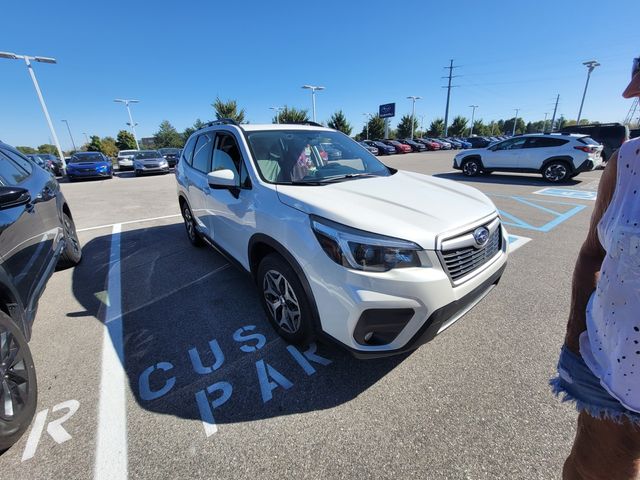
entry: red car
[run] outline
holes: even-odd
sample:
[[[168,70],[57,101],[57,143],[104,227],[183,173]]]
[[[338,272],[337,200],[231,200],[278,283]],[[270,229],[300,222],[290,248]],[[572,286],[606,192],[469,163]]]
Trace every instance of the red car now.
[[[388,145],[392,146],[396,149],[396,153],[411,153],[412,150],[410,146],[399,142],[394,140],[380,140],[384,143]]]
[[[422,143],[427,146],[428,150],[433,151],[439,150],[441,149],[441,145],[427,138],[420,138],[422,139],[417,139],[415,140],[421,143]]]

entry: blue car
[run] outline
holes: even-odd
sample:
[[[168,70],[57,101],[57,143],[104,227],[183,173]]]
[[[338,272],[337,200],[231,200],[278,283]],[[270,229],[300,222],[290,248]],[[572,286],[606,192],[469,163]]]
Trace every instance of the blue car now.
[[[113,175],[112,163],[110,159],[100,152],[78,152],[71,157],[67,164],[67,176],[69,181],[73,181],[84,178],[107,178],[111,179]]]

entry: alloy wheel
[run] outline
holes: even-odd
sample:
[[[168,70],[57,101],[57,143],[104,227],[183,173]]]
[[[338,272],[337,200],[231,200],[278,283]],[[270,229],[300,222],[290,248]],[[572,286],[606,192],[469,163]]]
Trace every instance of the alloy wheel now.
[[[466,175],[471,176],[475,176],[478,172],[478,164],[474,161],[467,161],[463,166],[463,171]]]
[[[291,285],[288,281],[282,274],[275,270],[269,270],[265,275],[263,281],[263,292],[267,307],[278,326],[288,333],[294,334],[300,329],[301,317],[299,302]]]
[[[0,419],[8,422],[14,420],[23,412],[28,401],[29,387],[29,378],[23,350],[15,337],[11,332],[0,327]]]
[[[190,240],[195,241],[195,228],[192,216],[189,208],[185,206],[183,210],[183,217],[188,236]]]
[[[567,168],[562,164],[553,164],[548,166],[545,170],[545,178],[552,182],[557,182],[563,180],[567,175]]]

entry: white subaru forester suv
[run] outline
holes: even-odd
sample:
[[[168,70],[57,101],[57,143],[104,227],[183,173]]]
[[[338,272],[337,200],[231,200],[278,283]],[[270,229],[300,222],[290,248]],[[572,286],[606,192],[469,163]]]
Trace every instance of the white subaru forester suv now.
[[[178,197],[189,240],[195,245],[209,244],[253,276],[260,292],[259,296],[270,322],[285,341],[304,344],[319,336],[332,339],[359,357],[385,356],[413,349],[445,330],[479,302],[497,284],[506,266],[508,241],[494,204],[478,190],[455,182],[386,167],[363,147],[340,132],[309,123],[302,125],[239,125],[229,120],[219,120],[199,130],[188,139],[176,169]],[[341,154],[328,156],[327,149]]]

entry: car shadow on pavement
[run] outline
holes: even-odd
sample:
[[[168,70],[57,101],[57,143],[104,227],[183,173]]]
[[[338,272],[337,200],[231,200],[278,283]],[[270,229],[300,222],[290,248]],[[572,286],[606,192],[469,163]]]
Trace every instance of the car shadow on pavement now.
[[[510,174],[498,173],[485,174],[474,177],[468,177],[461,173],[456,172],[454,173],[441,173],[433,174],[434,177],[443,178],[451,180],[477,183],[488,184],[517,185],[534,186],[542,188],[552,186],[574,186],[583,183],[578,177],[559,184],[550,183],[539,176],[520,174]]]
[[[287,345],[272,329],[259,302],[259,293],[249,275],[229,265],[225,259],[209,247],[195,248],[188,242],[182,223],[121,232],[122,333],[124,348],[124,367],[130,388],[140,406],[149,411],[189,419],[215,418],[217,424],[242,422],[331,408],[350,401],[379,381],[405,359],[409,354],[374,360],[358,360],[335,346],[321,343],[308,349]],[[73,293],[86,312],[70,312],[70,316],[86,315],[103,322],[107,303],[116,301],[105,291],[109,272],[110,234],[93,239],[83,247],[83,260],[73,273]]]

